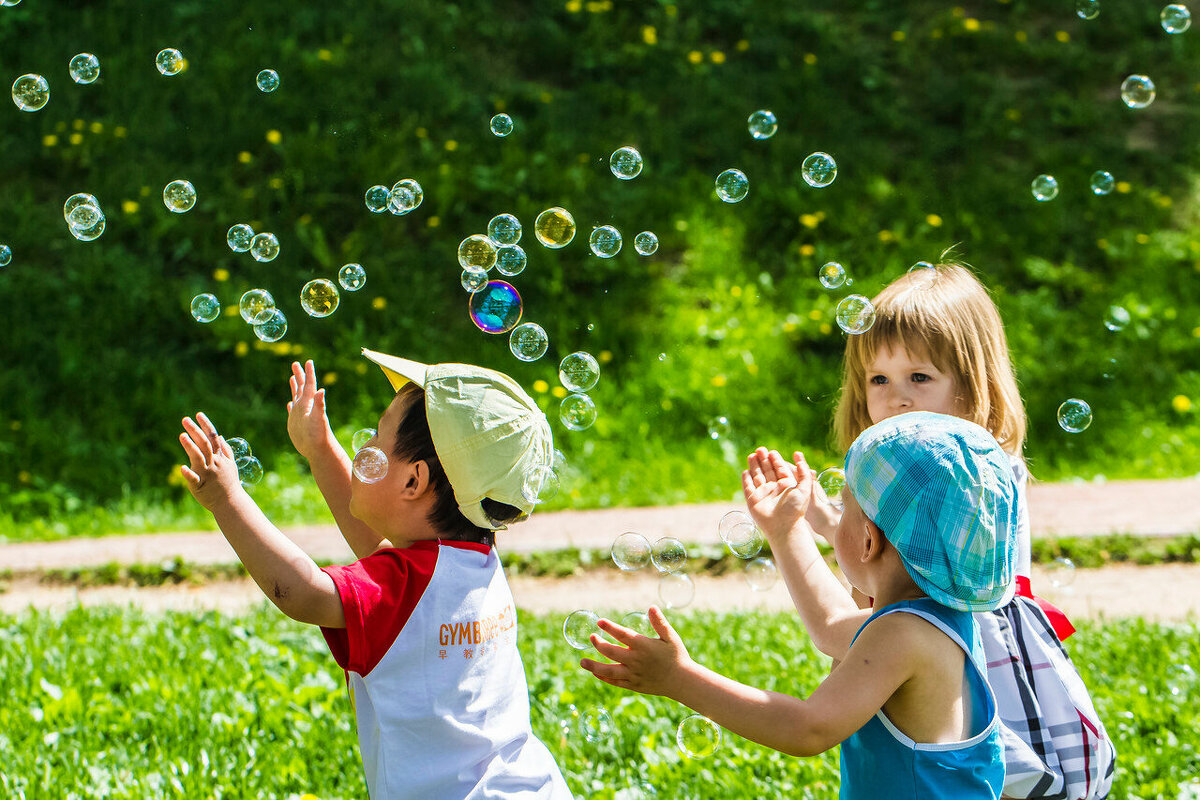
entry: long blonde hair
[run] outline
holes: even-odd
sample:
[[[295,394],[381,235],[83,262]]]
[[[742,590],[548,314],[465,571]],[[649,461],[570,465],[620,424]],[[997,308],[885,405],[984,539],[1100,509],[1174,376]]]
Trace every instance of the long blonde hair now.
[[[835,433],[839,447],[845,452],[861,432],[872,424],[866,402],[866,366],[873,362],[880,347],[892,348],[899,345],[909,352],[924,353],[939,370],[953,377],[963,417],[988,429],[1010,455],[1021,456],[1027,421],[1015,377],[1000,315],[989,293],[972,272],[962,264],[944,261],[929,269],[917,267],[891,283],[873,299],[877,320],[866,333],[849,336],[845,353],[842,387],[835,415]]]

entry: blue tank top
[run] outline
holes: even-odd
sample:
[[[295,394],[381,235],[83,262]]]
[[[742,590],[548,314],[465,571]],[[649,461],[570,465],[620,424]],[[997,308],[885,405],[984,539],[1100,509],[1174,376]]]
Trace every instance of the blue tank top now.
[[[892,604],[875,611],[854,637],[879,617],[893,613],[914,614],[935,625],[958,644],[967,653],[964,674],[975,734],[967,740],[944,744],[917,743],[896,728],[881,710],[861,728],[842,743],[840,800],[875,800],[879,798],[925,800],[968,800],[974,798],[993,800],[1001,796],[1005,773],[1004,760],[994,697],[986,682],[980,634],[971,613],[953,610],[927,598]]]

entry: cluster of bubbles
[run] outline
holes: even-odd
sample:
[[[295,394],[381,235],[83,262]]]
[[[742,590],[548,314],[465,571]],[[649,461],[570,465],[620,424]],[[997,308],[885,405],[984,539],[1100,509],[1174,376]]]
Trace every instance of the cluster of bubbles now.
[[[167,184],[163,190],[163,202],[167,209],[174,213],[185,213],[193,208],[197,199],[197,193],[194,187],[189,181],[182,179],[176,179]]]
[[[287,330],[287,319],[281,310],[276,307],[274,297],[266,289],[256,288],[245,292],[239,300],[239,313],[243,320],[252,327],[256,336],[264,342],[275,342],[283,337]]]
[[[491,118],[489,126],[492,133],[498,137],[506,137],[512,133],[514,129],[514,123],[511,117],[505,113],[498,113]]]
[[[263,468],[260,462],[253,454],[250,445],[244,438],[234,437],[226,441],[233,453],[240,481],[244,487],[249,488],[256,485],[263,479]]]
[[[1086,401],[1074,397],[1063,402],[1059,407],[1057,413],[1058,422],[1061,428],[1068,433],[1079,433],[1087,429],[1093,421],[1092,409]]]
[[[723,516],[718,525],[718,534],[732,554],[746,562],[743,571],[743,577],[752,590],[760,592],[769,590],[777,581],[778,573],[774,562],[769,558],[759,556],[764,543],[763,535],[750,517],[741,511],[731,511]]]
[[[560,406],[560,419],[566,428],[574,431],[585,430],[593,425],[597,417],[597,410],[594,402],[588,394],[598,383],[600,375],[600,367],[594,356],[584,351],[578,351],[568,355],[561,360],[558,373],[561,384],[570,394],[564,398]]]
[[[423,188],[415,179],[405,178],[395,183],[390,189],[386,185],[379,184],[369,187],[364,194],[364,202],[368,210],[372,213],[381,213],[387,211],[397,216],[406,215],[420,206],[424,197]]]
[[[106,225],[106,217],[96,197],[86,193],[78,193],[69,197],[64,204],[64,217],[70,232],[77,240],[88,242],[93,241],[98,238],[104,233]]]
[[[651,544],[645,536],[629,530],[617,536],[611,548],[611,557],[615,565],[624,572],[636,571],[651,563],[660,574],[658,593],[661,601],[666,608],[680,608],[689,605],[694,598],[695,588],[693,581],[683,570],[687,559],[686,547],[679,539],[672,537],[663,537]]]
[[[230,227],[227,232],[226,243],[233,252],[249,252],[256,261],[264,263],[274,260],[280,254],[280,245],[277,237],[272,233],[268,232],[256,233],[250,225],[243,223],[239,223]]]
[[[388,458],[382,449],[374,446],[365,446],[356,451],[353,463],[353,473],[356,479],[365,484],[373,484],[386,477],[388,470]]]
[[[256,75],[256,85],[261,92],[266,93],[271,93],[278,89],[280,84],[280,78],[277,72],[272,69],[263,69]]]

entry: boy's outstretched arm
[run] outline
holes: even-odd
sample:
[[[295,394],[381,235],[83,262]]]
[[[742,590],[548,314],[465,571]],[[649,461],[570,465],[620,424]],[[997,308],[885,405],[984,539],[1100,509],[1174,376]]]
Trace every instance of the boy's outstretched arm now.
[[[760,448],[748,457],[748,469],[742,473],[743,489],[749,511],[770,542],[774,558],[804,624],[818,649],[837,660],[843,659],[855,634],[870,615],[870,609],[860,609],[826,563],[817,547],[812,530],[805,518],[812,496],[815,479],[801,453],[795,453],[795,466],[784,461],[778,452]]]
[[[383,537],[351,514],[349,509],[352,468],[352,463],[333,433],[326,414],[325,389],[318,389],[314,363],[309,359],[302,368],[298,362],[292,362],[292,375],[289,380],[292,398],[287,404],[289,436],[300,455],[308,461],[315,481],[334,517],[336,524],[357,558],[364,558],[386,542]]]
[[[649,638],[604,619],[599,626],[621,644],[612,644],[593,634],[592,641],[598,652],[617,663],[606,664],[585,658],[580,665],[605,683],[639,692],[660,695],[676,700],[739,735],[793,756],[812,756],[830,749],[848,738],[878,712],[897,689],[913,675],[920,656],[903,636],[896,636],[889,621],[894,615],[885,616],[864,630],[843,661],[807,700],[744,685],[693,662],[678,636],[657,608],[650,608],[649,617],[660,638]]]
[[[301,622],[334,628],[345,627],[342,603],[332,578],[320,570],[311,558],[269,521],[241,486],[232,450],[207,417],[201,412],[195,420],[184,418],[180,441],[189,459],[189,466],[181,466],[181,472],[193,497],[212,513],[221,530],[253,579],[268,598],[288,616]]]

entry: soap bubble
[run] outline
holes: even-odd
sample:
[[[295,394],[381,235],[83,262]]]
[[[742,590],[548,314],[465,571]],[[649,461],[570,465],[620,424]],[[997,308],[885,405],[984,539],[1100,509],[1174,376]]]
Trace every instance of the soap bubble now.
[[[230,249],[235,252],[247,252],[250,248],[255,234],[251,226],[244,224],[235,224],[228,229],[227,236],[227,243]]]
[[[278,73],[272,69],[263,69],[256,75],[256,86],[264,93],[270,93],[275,91],[280,85],[280,79]]]
[[[300,295],[301,306],[308,315],[317,318],[326,317],[335,312],[341,300],[336,286],[333,282],[323,278],[309,280],[302,288]]]
[[[837,467],[830,467],[817,475],[816,481],[832,505],[841,506],[840,496],[846,484],[845,470]]]
[[[64,216],[70,226],[71,220],[71,213],[80,206],[85,205],[93,205],[98,209],[100,205],[97,199],[92,195],[85,193],[78,193],[71,196],[65,201],[63,210]]]
[[[540,504],[547,502],[557,496],[560,484],[560,479],[551,465],[540,465],[532,468],[526,476],[522,488],[522,495],[529,503]]]
[[[422,204],[424,195],[422,186],[414,179],[406,178],[394,184],[388,195],[387,204],[389,211],[395,215],[404,215],[414,210]]]
[[[352,437],[352,450],[356,453],[368,444],[377,434],[377,430],[373,428],[364,428],[355,432]]]
[[[1113,175],[1109,172],[1102,170],[1098,170],[1091,175],[1090,188],[1094,194],[1103,196],[1111,193],[1115,185],[1115,180]]]
[[[183,213],[189,211],[195,204],[197,197],[196,191],[191,183],[185,180],[175,180],[165,186],[163,193],[163,200],[166,207],[174,213]]]
[[[1159,15],[1162,28],[1169,34],[1179,34],[1188,30],[1191,23],[1190,10],[1182,4],[1169,4],[1163,8]]]
[[[251,487],[258,484],[262,480],[263,474],[263,469],[260,462],[254,456],[246,456],[236,460],[235,464],[238,472],[239,480],[244,487]]]
[[[644,231],[639,233],[635,236],[634,243],[635,251],[640,255],[645,256],[649,256],[655,253],[658,249],[659,243],[658,237],[651,231]]]
[[[823,152],[814,152],[804,159],[802,163],[802,176],[806,183],[815,188],[824,188],[833,182],[837,175],[837,165],[832,156]]]
[[[1123,82],[1121,86],[1121,97],[1125,104],[1131,109],[1142,109],[1148,107],[1156,97],[1156,91],[1154,83],[1147,75],[1130,75]]]
[[[106,220],[102,217],[97,223],[88,228],[78,229],[71,227],[69,229],[73,237],[81,241],[93,241],[98,238],[104,233],[106,226]]]
[[[280,340],[287,332],[287,318],[279,308],[272,308],[266,320],[253,326],[254,333],[259,339],[265,342],[274,342]]]
[[[36,74],[27,74],[17,78],[12,85],[12,98],[17,107],[22,111],[35,112],[45,107],[50,97],[48,82],[44,77]]]
[[[620,624],[625,627],[633,630],[640,635],[652,638],[656,638],[657,634],[652,625],[647,612],[637,611],[626,613],[620,620]]]
[[[496,244],[486,236],[481,234],[475,234],[463,239],[458,248],[458,262],[463,267],[475,267],[489,271],[496,263]]]
[[[511,214],[504,213],[495,216],[490,220],[487,227],[488,235],[493,242],[499,245],[516,245],[522,237],[522,226],[517,217]]]
[[[683,719],[678,727],[676,739],[679,750],[689,758],[697,759],[706,758],[712,755],[719,749],[721,742],[721,729],[711,720],[701,715],[695,714]]]
[[[1071,559],[1064,557],[1057,557],[1045,567],[1052,586],[1057,589],[1071,586],[1074,582],[1076,575],[1076,565]]]
[[[582,712],[578,721],[578,730],[588,743],[598,743],[611,737],[613,730],[613,722],[607,710],[601,707],[593,707]]]
[[[462,272],[460,278],[460,282],[463,288],[468,292],[473,293],[478,291],[488,284],[487,271],[477,267],[467,267]]]
[[[357,291],[363,288],[365,285],[367,277],[364,269],[359,263],[349,263],[342,266],[338,274],[338,281],[342,288],[347,291]]]
[[[832,261],[823,265],[819,272],[819,278],[821,285],[828,289],[837,289],[845,283],[847,276],[846,270],[840,263]]]
[[[760,592],[768,591],[778,581],[778,571],[773,561],[769,558],[761,557],[747,561],[743,575],[745,580],[752,590]]]
[[[640,569],[645,566],[651,560],[651,545],[644,535],[631,531],[618,535],[611,546],[611,557],[615,565],[623,571],[632,571]]]
[[[750,558],[757,554],[762,545],[761,535],[751,517],[746,513],[734,510],[725,514],[718,523],[718,532],[720,537],[734,554],[742,558]],[[757,547],[747,555],[743,554],[749,545],[757,538]]]
[[[610,161],[610,168],[613,175],[622,180],[630,180],[637,177],[643,169],[643,160],[639,152],[633,147],[626,146],[618,149],[611,154]]]
[[[1093,421],[1092,411],[1088,403],[1080,399],[1072,398],[1065,401],[1059,406],[1057,414],[1058,422],[1061,428],[1068,433],[1078,433],[1087,429]]]
[[[1104,320],[1104,326],[1110,331],[1116,332],[1124,329],[1129,323],[1131,319],[1130,313],[1124,308],[1120,306],[1114,305],[1108,308]]]
[[[191,303],[191,313],[195,320],[202,323],[209,323],[216,319],[219,315],[221,308],[219,301],[212,293],[203,293],[194,297]]]
[[[593,425],[597,417],[597,412],[594,402],[585,394],[569,394],[562,402],[560,406],[560,419],[564,426],[573,431],[585,430]]]
[[[558,249],[564,247],[573,240],[576,230],[576,224],[574,218],[567,210],[560,207],[552,207],[541,212],[535,221],[535,236],[542,245],[551,249]]]
[[[519,323],[523,310],[522,300],[514,286],[502,281],[490,281],[477,291],[471,294],[469,305],[470,316],[474,324],[483,332],[495,334],[506,333],[511,330]]]
[[[1043,202],[1047,202],[1056,198],[1059,191],[1058,182],[1054,176],[1047,174],[1042,174],[1035,177],[1031,183],[1031,192],[1036,201]]]
[[[548,350],[548,335],[541,325],[533,322],[526,322],[515,327],[510,335],[510,350],[515,357],[522,361],[531,362],[541,358]]]
[[[85,230],[93,228],[106,218],[98,204],[92,202],[83,202],[73,206],[70,212],[66,214],[66,220],[71,230]]]
[[[0,244],[0,267],[6,267],[11,262],[12,256],[11,248],[6,244]]]
[[[911,266],[908,271],[910,273],[918,272],[920,270],[934,270],[930,277],[936,277],[936,268],[932,263],[925,261],[918,261]]]
[[[670,573],[675,572],[683,568],[687,557],[685,545],[678,539],[673,537],[662,537],[655,542],[652,549],[651,559],[656,569],[663,573]]]
[[[160,51],[156,57],[156,65],[159,72],[165,76],[175,76],[183,70],[185,62],[183,55],[178,49],[168,48]]]
[[[353,462],[353,473],[356,479],[365,484],[373,484],[383,479],[388,473],[388,459],[384,451],[377,447],[371,446],[366,446],[356,452]]]
[[[525,269],[527,258],[525,251],[517,244],[506,244],[497,248],[495,264],[497,271],[501,274],[512,277],[518,275]]]
[[[729,437],[732,432],[732,426],[726,416],[720,415],[709,420],[707,424],[707,430],[709,438],[713,440],[718,440]]]
[[[101,72],[99,60],[94,54],[86,53],[81,53],[74,56],[69,63],[69,72],[73,80],[79,84],[90,84],[97,80]]]
[[[716,192],[719,198],[726,203],[738,203],[747,196],[749,188],[749,182],[745,173],[737,169],[728,169],[718,175],[715,182]]]
[[[233,453],[235,461],[252,455],[252,450],[250,444],[243,438],[237,436],[226,441]]]
[[[493,116],[490,121],[490,129],[493,134],[499,137],[505,137],[512,133],[514,128],[513,119],[507,114],[501,113]]]
[[[1100,14],[1100,0],[1076,0],[1076,14],[1080,19],[1089,20],[1095,19]]]
[[[589,239],[589,246],[594,255],[604,258],[611,258],[618,254],[622,246],[623,240],[619,231],[610,224],[593,229]]]
[[[749,117],[747,121],[749,132],[753,138],[761,140],[770,138],[777,132],[778,126],[776,117],[773,112],[764,109],[753,112]]]
[[[265,232],[256,234],[252,239],[250,251],[252,256],[256,261],[263,262],[269,262],[275,259],[280,253],[280,245],[276,236],[272,233]]]
[[[598,382],[600,375],[600,368],[596,359],[589,353],[582,351],[577,351],[563,358],[559,367],[559,377],[562,384],[568,391],[585,393],[591,390]]]
[[[836,319],[840,328],[848,334],[860,334],[865,332],[873,326],[876,315],[875,308],[869,299],[862,295],[851,294],[841,300],[836,309]]]
[[[685,573],[679,572],[670,572],[662,575],[659,580],[658,589],[658,595],[661,603],[667,609],[682,608],[687,606],[693,601],[695,594],[695,585],[693,579]]]
[[[390,197],[390,191],[385,185],[375,185],[366,190],[364,197],[364,201],[368,210],[373,213],[381,213],[388,208]]]
[[[594,633],[602,633],[598,626],[599,615],[590,610],[576,610],[567,616],[564,622],[563,629],[564,638],[571,647],[581,651],[588,650],[591,646],[590,636]]]
[[[239,302],[239,312],[244,321],[253,326],[267,321],[270,317],[271,311],[275,309],[275,302],[271,294],[264,289],[251,289],[243,294]]]

